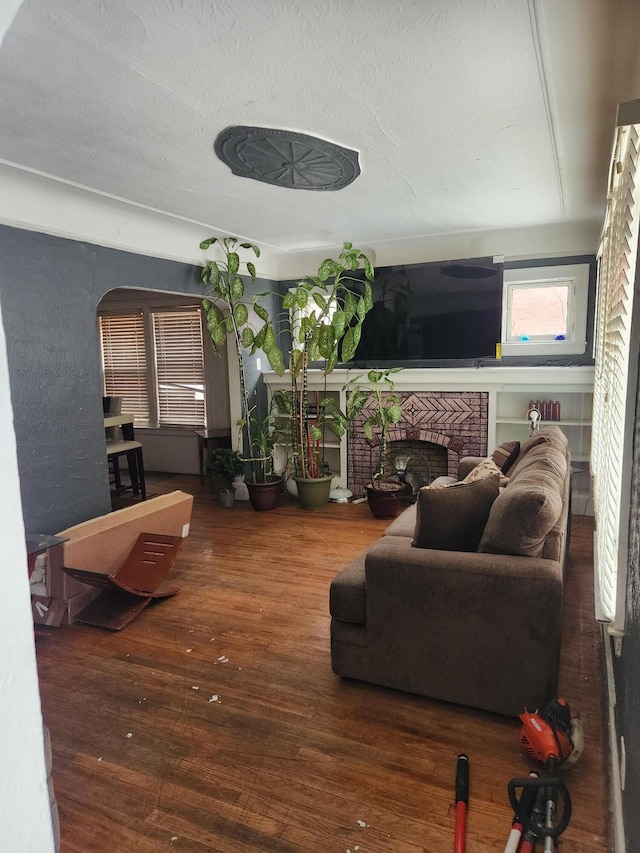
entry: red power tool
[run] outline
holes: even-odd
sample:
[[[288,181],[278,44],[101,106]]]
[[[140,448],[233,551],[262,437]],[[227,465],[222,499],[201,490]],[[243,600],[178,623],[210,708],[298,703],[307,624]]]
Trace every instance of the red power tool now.
[[[564,699],[554,699],[541,709],[534,712],[527,710],[519,716],[522,722],[521,743],[528,755],[545,769],[546,775],[538,779],[530,777],[512,779],[508,786],[510,802],[524,830],[524,839],[519,848],[519,853],[527,853],[532,850],[536,838],[544,838],[544,853],[553,853],[556,840],[569,824],[571,813],[571,799],[567,787],[557,774],[560,765],[569,766],[575,763],[582,752],[583,736],[579,721],[571,719],[569,707]],[[531,801],[537,799],[541,789],[545,800],[540,821],[535,807],[531,808]]]

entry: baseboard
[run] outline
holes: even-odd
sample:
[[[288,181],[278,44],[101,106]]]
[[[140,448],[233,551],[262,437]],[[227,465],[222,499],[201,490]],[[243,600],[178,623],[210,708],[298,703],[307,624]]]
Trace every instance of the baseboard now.
[[[619,741],[617,730],[615,709],[616,705],[615,683],[613,669],[612,642],[606,623],[600,623],[605,655],[606,684],[610,763],[609,773],[610,781],[610,797],[611,831],[613,846],[613,853],[626,853],[626,844],[623,815],[622,794],[620,775],[620,758],[618,745]]]

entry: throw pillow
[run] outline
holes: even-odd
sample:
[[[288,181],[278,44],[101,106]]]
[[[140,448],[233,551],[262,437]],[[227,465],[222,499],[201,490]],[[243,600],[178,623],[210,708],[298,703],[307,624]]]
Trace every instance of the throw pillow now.
[[[520,452],[521,446],[519,441],[508,441],[498,446],[490,456],[505,476],[516,460]]]
[[[459,482],[464,483],[471,483],[483,478],[502,474],[499,468],[490,456],[473,468],[470,472],[464,479]]]
[[[418,492],[415,536],[412,543],[414,547],[456,551],[476,551],[492,506],[499,493],[499,476],[492,475],[467,484],[461,482],[444,488],[423,487]]]

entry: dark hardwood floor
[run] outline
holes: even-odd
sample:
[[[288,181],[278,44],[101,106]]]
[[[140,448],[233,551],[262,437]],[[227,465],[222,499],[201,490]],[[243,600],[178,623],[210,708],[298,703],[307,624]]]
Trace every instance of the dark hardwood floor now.
[[[436,853],[453,849],[455,765],[460,751],[469,754],[471,773],[467,853],[502,852],[512,820],[506,782],[531,768],[520,749],[518,721],[337,678],[330,668],[328,587],[336,572],[380,535],[387,523],[372,518],[366,505],[336,504],[308,513],[284,495],[275,512],[257,513],[244,501],[226,511],[197,477],[149,475],[147,489],[154,494],[179,488],[196,495],[191,530],[171,577],[183,589],[176,597],[154,604],[119,634],[83,625],[35,629],[44,719],[52,732],[54,784],[61,822],[62,853],[181,851],[190,853],[261,851],[335,853]],[[574,517],[566,596],[561,692],[585,726],[585,754],[565,777],[573,799],[573,817],[560,845],[565,853],[608,850],[608,789],[601,644],[593,617],[591,519]]]

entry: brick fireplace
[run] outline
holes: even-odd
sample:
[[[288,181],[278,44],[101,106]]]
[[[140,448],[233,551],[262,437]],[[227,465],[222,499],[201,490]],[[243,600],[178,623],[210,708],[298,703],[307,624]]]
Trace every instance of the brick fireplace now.
[[[469,455],[486,456],[488,431],[488,393],[483,391],[426,391],[422,392],[400,392],[403,419],[390,431],[391,455],[402,453],[414,456],[414,463],[428,482],[428,470],[433,478],[440,474],[457,475],[459,457]],[[378,439],[371,442],[363,435],[360,425],[371,413],[372,401],[368,401],[360,415],[354,421],[353,435],[348,440],[347,458],[348,486],[357,496],[362,494],[376,467],[380,449]]]

